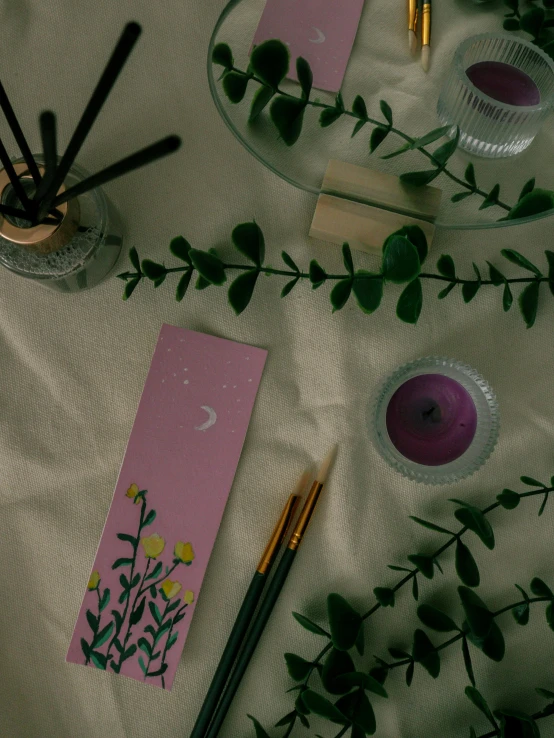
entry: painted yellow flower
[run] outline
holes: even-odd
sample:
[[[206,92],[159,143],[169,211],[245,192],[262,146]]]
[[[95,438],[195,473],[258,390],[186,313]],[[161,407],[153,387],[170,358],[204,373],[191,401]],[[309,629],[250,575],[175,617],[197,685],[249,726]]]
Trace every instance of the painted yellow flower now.
[[[164,538],[155,533],[147,537],[141,539],[141,543],[144,549],[146,558],[155,559],[163,552],[165,546],[165,542]]]
[[[174,549],[175,556],[182,562],[186,564],[190,564],[194,560],[195,556],[191,543],[177,542]]]
[[[194,601],[194,593],[190,590],[186,590],[184,595],[183,600],[187,605],[191,605]]]
[[[178,595],[182,588],[182,585],[178,582],[167,579],[163,583],[161,587],[165,597],[169,600]]]
[[[91,575],[87,586],[88,590],[93,591],[97,589],[99,585],[100,581],[100,576],[98,571],[93,571]]]
[[[137,484],[133,483],[128,489],[126,492],[126,496],[129,498],[134,499],[135,504],[139,504],[141,500],[141,496],[137,496],[139,492],[139,488]]]

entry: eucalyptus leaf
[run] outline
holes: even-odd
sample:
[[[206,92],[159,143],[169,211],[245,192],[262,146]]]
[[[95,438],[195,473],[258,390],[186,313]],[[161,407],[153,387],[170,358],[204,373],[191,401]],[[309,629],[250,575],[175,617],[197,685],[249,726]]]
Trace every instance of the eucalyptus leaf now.
[[[299,99],[279,95],[272,101],[270,109],[270,116],[280,135],[286,145],[291,146],[295,144],[301,134],[306,103]]]
[[[254,222],[247,222],[236,226],[233,230],[232,235],[232,240],[235,248],[258,267],[262,265],[265,258],[265,243],[263,234],[259,226]]]
[[[292,614],[296,621],[304,628],[310,632],[315,634],[324,636],[328,636],[328,633],[322,628],[305,616],[297,612],[293,612]]]
[[[252,100],[249,117],[249,122],[254,122],[267,106],[274,96],[275,92],[273,88],[263,84],[255,93]]]
[[[494,286],[499,286],[505,283],[505,278],[503,274],[493,265],[487,261],[489,268],[489,277]]]
[[[534,177],[525,184],[518,198],[518,202],[522,200],[525,196],[534,190],[536,181]]]
[[[428,254],[428,246],[427,239],[423,230],[419,226],[413,225],[407,225],[392,235],[405,236],[415,247],[418,253],[420,261],[420,265],[424,263]]]
[[[458,591],[467,620],[472,633],[479,638],[483,638],[487,636],[491,629],[493,622],[493,616],[483,601],[476,595],[474,591],[464,586],[459,586]]]
[[[393,117],[392,110],[389,104],[384,100],[380,100],[380,109],[388,124],[392,127],[393,123]]]
[[[310,674],[313,667],[312,663],[293,653],[285,653],[284,656],[289,674],[293,680],[300,682],[305,680],[308,675]]]
[[[395,601],[395,593],[393,589],[382,587],[376,587],[373,591],[375,596],[379,603],[383,607],[394,607]]]
[[[142,263],[142,270],[145,276],[149,279],[153,281],[157,280],[161,277],[165,277],[167,271],[164,265],[155,262],[149,259],[144,259]]]
[[[408,560],[415,565],[420,572],[428,579],[432,579],[434,575],[434,560],[432,557],[424,555],[408,555]]]
[[[468,677],[473,687],[475,687],[476,682],[470,653],[467,641],[465,637],[462,640],[462,651],[463,655],[464,663]]]
[[[215,255],[199,250],[192,249],[189,253],[192,263],[195,268],[204,279],[211,284],[220,285],[224,284],[226,280],[226,276],[223,262]]]
[[[425,604],[421,604],[417,610],[417,615],[424,625],[438,632],[451,632],[459,629],[451,618],[447,615],[433,606]]]
[[[316,260],[311,260],[309,268],[309,278],[314,290],[320,286],[326,281],[327,277],[326,273]]]
[[[321,679],[326,691],[333,695],[341,695],[346,693],[351,689],[351,685],[346,681],[340,680],[344,675],[353,673],[355,670],[354,662],[347,652],[333,648],[326,657],[321,674]]]
[[[470,700],[485,716],[494,726],[495,723],[494,718],[492,712],[487,703],[485,699],[478,690],[474,687],[467,686],[465,690],[465,694]]]
[[[411,144],[407,143],[406,144],[400,147],[400,148],[389,154],[381,157],[382,160],[388,160],[396,157],[403,154],[409,150],[410,150],[410,145]]]
[[[512,305],[513,301],[513,296],[510,287],[508,283],[506,283],[504,288],[503,299],[503,308],[505,312],[509,311]]]
[[[140,261],[136,247],[132,247],[129,251],[129,258],[133,267],[137,270],[138,273],[141,273]]]
[[[236,315],[241,314],[249,304],[252,297],[259,274],[258,270],[254,269],[242,273],[232,282],[229,288],[228,295],[229,301]]]
[[[289,71],[290,59],[290,55],[287,45],[276,39],[270,39],[255,47],[252,52],[250,58],[250,67],[255,74],[262,82],[276,90]]]
[[[388,241],[383,258],[382,271],[384,278],[388,281],[399,284],[410,282],[419,275],[421,267],[418,252],[414,245],[405,237],[395,235]]]
[[[520,21],[516,18],[508,18],[503,21],[503,26],[504,30],[509,31],[516,31],[520,30]]]
[[[434,129],[428,133],[421,137],[417,139],[410,145],[410,149],[413,150],[420,148],[432,143],[445,136],[449,134],[450,130],[452,129],[452,125],[449,125]]]
[[[171,240],[169,248],[171,253],[177,258],[191,265],[191,262],[189,257],[189,253],[191,249],[191,246],[187,240],[182,236],[178,236]]]
[[[373,313],[379,306],[381,302],[383,294],[383,280],[380,275],[375,275],[365,270],[358,270],[355,275],[352,289],[357,302],[362,311],[368,314]]]
[[[249,714],[247,716],[253,723],[255,730],[256,734],[256,738],[270,738],[269,734],[265,730],[262,726],[257,720],[256,718]]]
[[[443,168],[455,152],[459,144],[460,132],[457,127],[455,137],[438,147],[433,153],[433,157]]]
[[[454,262],[450,255],[442,255],[439,259],[437,263],[437,268],[440,274],[452,280],[456,278],[456,272]]]
[[[244,98],[250,78],[249,76],[241,72],[233,71],[228,71],[223,78],[222,84],[224,92],[231,103],[236,104],[240,103]]]
[[[408,284],[403,291],[398,300],[396,312],[398,318],[404,322],[410,324],[416,324],[421,313],[423,301],[423,292],[421,280],[418,278]]]
[[[455,517],[465,526],[475,533],[489,550],[494,549],[495,544],[494,533],[491,524],[481,510],[471,505],[464,503],[459,500],[453,499],[452,501],[463,506],[455,511]]]
[[[347,651],[353,647],[356,641],[360,627],[362,626],[362,619],[358,612],[339,594],[333,593],[327,597],[327,609],[330,628],[333,644],[338,650]]]
[[[466,181],[473,187],[476,187],[476,181],[474,164],[471,161],[467,166],[464,176]]]
[[[440,671],[440,657],[438,652],[425,632],[417,628],[414,634],[414,639],[412,655],[415,662],[421,664],[432,677],[436,679],[439,675]]]
[[[534,478],[526,475],[520,476],[520,481],[525,484],[531,487],[538,488],[545,488],[545,485],[541,482]]]
[[[516,219],[530,217],[554,209],[554,192],[547,190],[537,188],[524,196],[519,201],[510,211],[507,216],[508,219]]]
[[[283,251],[281,253],[282,261],[291,269],[297,273],[301,273],[297,265],[296,264],[287,252]]]
[[[480,576],[478,567],[468,547],[458,538],[456,546],[455,559],[456,572],[463,583],[469,587],[477,587],[480,583]]]
[[[309,62],[302,57],[298,57],[296,61],[296,65],[297,77],[302,90],[302,95],[305,100],[309,99],[313,83],[313,74]]]
[[[500,192],[500,185],[496,184],[491,190],[483,201],[479,209],[480,210],[486,209],[493,206],[497,204]]]
[[[352,106],[352,112],[359,118],[365,122],[368,117],[366,104],[363,98],[359,95],[357,95],[354,100]]]
[[[457,285],[456,282],[451,282],[447,287],[440,291],[438,295],[438,299],[445,299],[450,293]]]
[[[309,711],[334,723],[345,724],[347,721],[344,715],[326,698],[312,690],[309,689],[302,693],[302,699]]]
[[[521,293],[518,301],[521,313],[529,330],[534,324],[536,319],[538,308],[540,285],[539,281],[535,281],[526,286],[526,288]]]
[[[501,254],[509,261],[533,273],[538,277],[542,277],[541,271],[525,257],[518,252],[512,249],[502,249]]]
[[[187,269],[181,277],[178,283],[176,290],[176,299],[179,303],[183,299],[186,293],[190,283],[192,275],[192,269]]]
[[[124,287],[123,300],[128,300],[141,280],[139,276],[139,278],[135,278],[128,281]]]
[[[321,113],[319,120],[320,126],[324,128],[328,127],[338,120],[342,116],[343,112],[341,110],[334,108],[324,108]]]
[[[387,137],[389,133],[389,129],[381,126],[376,126],[373,130],[371,134],[370,141],[370,153],[373,153]]]
[[[536,576],[531,582],[530,587],[532,593],[539,597],[545,597],[554,598],[554,595],[552,591],[546,584],[543,580]]]
[[[463,191],[452,196],[451,198],[451,202],[456,203],[464,200],[473,195],[474,193],[470,191]]]
[[[413,660],[408,666],[407,668],[405,677],[407,686],[410,687],[412,683],[414,674],[415,667],[415,663]]]
[[[352,138],[355,137],[366,124],[368,122],[365,120],[358,120],[355,125],[351,136]]]
[[[357,651],[360,656],[364,656],[365,650],[365,630],[362,623],[362,625],[359,630],[357,640],[356,638],[355,647]]]
[[[350,672],[339,677],[340,681],[345,687],[348,686],[348,689],[358,686],[363,688],[364,690],[369,691],[382,697],[387,698],[388,694],[380,682],[374,678],[371,674],[366,674],[362,672]]]
[[[228,69],[232,68],[234,64],[233,54],[230,48],[227,44],[223,43],[218,43],[214,48],[212,54],[212,62]]]
[[[548,699],[554,699],[554,693],[553,691],[542,688],[536,688],[536,690],[535,690],[539,695],[544,697]]]
[[[351,278],[337,281],[330,294],[330,300],[333,307],[333,312],[341,310],[347,303],[352,291],[353,281]]]
[[[524,604],[517,606],[512,609],[512,614],[514,618],[518,624],[523,626],[528,624],[530,615],[530,608],[528,604],[524,602]]]
[[[480,282],[467,282],[463,284],[462,289],[462,295],[465,303],[468,303],[475,297],[481,286]]]
[[[430,530],[450,535],[452,535],[452,531],[450,531],[433,523],[420,518],[415,516],[409,516],[409,518],[417,523],[422,526]]]
[[[351,250],[348,243],[344,243],[342,247],[342,251],[343,261],[345,268],[350,275],[354,275],[354,267],[352,255]]]
[[[417,187],[421,187],[430,184],[440,173],[442,169],[437,169],[433,170],[429,170],[405,173],[400,175],[400,179],[403,184],[411,185]]]

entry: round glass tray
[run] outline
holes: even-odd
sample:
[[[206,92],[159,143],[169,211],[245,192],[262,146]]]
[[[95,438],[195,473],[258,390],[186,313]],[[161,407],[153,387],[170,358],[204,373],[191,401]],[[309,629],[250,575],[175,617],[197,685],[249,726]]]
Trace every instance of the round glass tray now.
[[[320,108],[309,106],[306,110],[303,129],[298,141],[290,148],[280,138],[266,108],[254,122],[249,122],[250,104],[259,85],[254,80],[249,83],[244,100],[233,105],[225,95],[221,84],[222,67],[212,63],[212,52],[217,43],[226,43],[232,48],[235,68],[246,71],[253,38],[265,5],[265,0],[230,0],[218,20],[210,41],[208,57],[208,76],[211,93],[218,111],[230,130],[246,149],[266,167],[297,188],[318,195],[329,160],[335,159],[397,175],[410,171],[429,170],[431,162],[418,151],[411,151],[387,161],[380,158],[398,149],[405,142],[394,133],[370,156],[369,140],[372,127],[369,123],[353,138],[352,133],[356,120],[344,115],[329,128],[319,126]],[[406,81],[406,66],[398,68],[388,58],[383,62],[375,37],[375,21],[387,10],[382,0],[373,0],[365,5],[356,39],[341,91],[348,110],[357,94],[363,96],[370,117],[384,121],[379,108],[379,99],[385,99],[392,107],[395,127],[414,138],[440,126],[436,108],[441,86],[457,46],[468,36],[468,11],[448,2],[448,33],[440,34],[440,43],[433,50],[432,73],[426,76],[419,67],[419,60],[410,58],[406,47],[404,65],[418,65],[418,91]],[[463,181],[468,162],[474,161],[479,189],[489,192],[497,182],[501,185],[500,200],[510,205],[515,205],[525,182],[536,176],[536,187],[554,190],[554,169],[545,165],[545,148],[550,150],[549,132],[553,125],[548,121],[531,146],[520,155],[504,159],[489,159],[474,157],[459,149],[448,162],[448,169]],[[442,202],[435,224],[439,228],[461,230],[499,228],[531,222],[553,216],[554,210],[515,220],[500,220],[507,212],[496,206],[480,210],[484,199],[476,194],[454,204],[450,198],[465,189],[442,174],[430,184],[443,190]],[[310,99],[333,105],[335,95],[314,89]],[[405,21],[403,11],[391,25],[391,36],[400,46],[400,16]],[[299,86],[286,79],[280,88],[300,97]],[[503,16],[497,12],[490,19],[490,30],[498,30]],[[378,68],[374,75],[368,67],[368,60]]]

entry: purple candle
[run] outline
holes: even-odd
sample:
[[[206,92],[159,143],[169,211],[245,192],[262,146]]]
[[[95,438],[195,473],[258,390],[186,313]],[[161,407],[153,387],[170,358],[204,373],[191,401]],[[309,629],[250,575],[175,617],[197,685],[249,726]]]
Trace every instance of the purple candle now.
[[[494,61],[482,61],[472,65],[466,70],[466,74],[470,81],[483,93],[501,103],[516,106],[534,106],[539,104],[541,100],[540,90],[531,77],[521,70],[507,63]]]
[[[413,462],[427,466],[439,466],[450,463],[464,454],[470,446],[475,435],[477,424],[477,411],[473,400],[468,392],[459,382],[440,374],[422,374],[408,380],[398,388],[389,402],[386,413],[387,430],[392,443],[403,456]]]

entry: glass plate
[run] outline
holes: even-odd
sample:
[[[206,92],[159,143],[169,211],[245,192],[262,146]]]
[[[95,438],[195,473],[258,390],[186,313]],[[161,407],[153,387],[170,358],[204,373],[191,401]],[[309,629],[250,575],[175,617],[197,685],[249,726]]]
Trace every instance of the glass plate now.
[[[398,175],[404,172],[430,169],[430,162],[420,152],[412,151],[388,161],[379,157],[398,149],[404,142],[392,133],[373,155],[369,155],[369,138],[372,127],[369,123],[352,139],[351,134],[356,121],[345,116],[328,128],[319,127],[319,108],[308,107],[302,133],[295,146],[288,147],[279,137],[266,109],[253,124],[248,122],[250,103],[259,84],[250,82],[244,101],[233,105],[224,94],[220,79],[223,67],[211,63],[212,50],[217,43],[226,43],[232,48],[236,68],[246,70],[253,37],[265,5],[265,0],[231,0],[223,11],[213,31],[208,54],[208,76],[211,93],[217,109],[230,130],[246,149],[266,167],[297,188],[319,195],[324,174],[330,159],[336,159]],[[403,70],[380,62],[378,79],[368,74],[366,60],[371,57],[372,15],[380,10],[379,3],[369,2],[365,5],[353,51],[342,88],[345,105],[349,110],[357,94],[365,98],[369,116],[380,120],[379,99],[384,98],[392,106],[395,126],[411,136],[420,136],[439,126],[436,109],[442,79],[437,83],[421,72],[421,91],[418,96],[402,87]],[[447,167],[462,180],[468,161],[474,161],[479,188],[489,191],[498,181],[501,185],[500,199],[511,205],[515,204],[523,186],[531,177],[537,176],[537,187],[554,190],[554,168],[545,166],[545,130],[552,125],[548,122],[534,143],[520,155],[505,159],[490,160],[474,157],[458,149]],[[475,195],[457,203],[450,202],[453,195],[465,190],[442,174],[431,184],[443,190],[442,204],[435,225],[442,228],[461,230],[499,228],[531,222],[554,215],[553,210],[523,219],[498,222],[507,213],[496,206],[479,211],[483,199]],[[468,33],[453,17],[449,33],[433,51],[435,57],[446,53],[450,59]],[[333,105],[334,95],[314,89],[311,98]],[[286,80],[281,87],[299,96],[298,85]],[[402,101],[405,95],[409,95],[410,109],[406,114]],[[449,7],[448,13],[461,12]],[[388,79],[380,73],[387,69]]]

